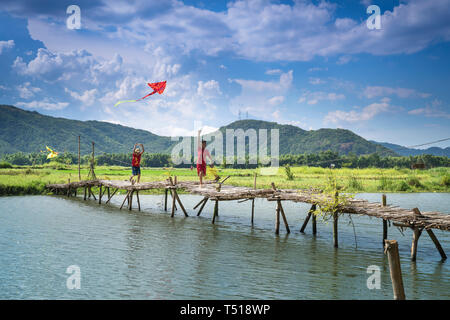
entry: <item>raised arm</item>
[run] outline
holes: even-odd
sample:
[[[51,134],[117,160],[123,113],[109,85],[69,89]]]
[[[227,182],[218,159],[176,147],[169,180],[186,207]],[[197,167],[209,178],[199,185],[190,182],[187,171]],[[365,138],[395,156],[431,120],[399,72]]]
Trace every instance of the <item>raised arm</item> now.
[[[201,148],[201,137],[200,139],[201,131],[203,130],[199,129],[201,130],[198,130],[197,146],[197,148]]]
[[[133,148],[133,154],[135,152],[136,146],[139,144],[137,143],[136,142]]]
[[[143,154],[144,152],[144,147],[142,143],[138,144],[141,146],[141,150],[142,149],[140,154]]]

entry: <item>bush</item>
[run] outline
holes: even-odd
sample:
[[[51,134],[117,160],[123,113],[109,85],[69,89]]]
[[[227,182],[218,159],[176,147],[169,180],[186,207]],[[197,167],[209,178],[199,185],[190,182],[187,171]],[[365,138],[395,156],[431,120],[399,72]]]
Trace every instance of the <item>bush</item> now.
[[[287,165],[283,168],[285,168],[285,172],[287,177],[287,180],[294,180],[294,174],[292,173],[289,165]]]
[[[397,191],[401,191],[405,192],[410,190],[410,186],[404,181],[399,182],[395,187],[396,192]]]
[[[420,182],[418,178],[413,176],[413,177],[408,178],[407,183],[410,187],[411,186],[419,188],[424,186],[420,183]]]
[[[0,168],[13,168],[13,167],[10,163],[6,162],[0,162]]]
[[[352,175],[351,174],[348,184],[348,188],[349,188],[357,190],[362,190],[363,188],[361,181],[356,176]]]
[[[446,175],[442,177],[441,184],[444,186],[449,187],[450,185],[450,175]]]
[[[378,186],[378,190],[387,190],[391,189],[392,185],[392,180],[383,175],[381,175],[380,180],[380,184]]]

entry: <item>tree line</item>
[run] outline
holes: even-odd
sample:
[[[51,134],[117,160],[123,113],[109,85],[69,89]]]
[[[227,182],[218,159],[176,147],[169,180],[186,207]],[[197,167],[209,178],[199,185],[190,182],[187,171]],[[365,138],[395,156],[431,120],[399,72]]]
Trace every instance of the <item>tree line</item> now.
[[[304,166],[327,167],[333,166],[336,168],[366,168],[370,167],[383,168],[410,168],[412,164],[423,163],[426,168],[439,167],[450,167],[450,158],[443,156],[426,155],[410,156],[400,156],[396,157],[392,156],[382,157],[378,154],[374,153],[367,155],[358,155],[351,153],[345,155],[341,155],[337,152],[331,151],[323,151],[323,152],[307,154],[288,154],[280,155],[279,160],[279,166]],[[78,155],[68,152],[62,153],[52,160],[46,160],[47,155],[43,153],[20,153],[6,154],[2,155],[2,162],[14,165],[41,165],[51,162],[69,165],[78,163]],[[146,167],[169,167],[188,168],[192,165],[195,166],[194,158],[189,164],[184,164],[174,165],[169,154],[155,153],[143,153],[141,161],[141,166]],[[96,165],[117,166],[131,166],[132,153],[128,153],[112,154],[105,153],[94,156]],[[260,164],[251,164],[247,155],[243,164],[237,164],[236,157],[233,164],[224,162],[219,166],[230,168],[254,168],[264,166]],[[88,165],[92,155],[83,155],[81,158],[81,165]]]

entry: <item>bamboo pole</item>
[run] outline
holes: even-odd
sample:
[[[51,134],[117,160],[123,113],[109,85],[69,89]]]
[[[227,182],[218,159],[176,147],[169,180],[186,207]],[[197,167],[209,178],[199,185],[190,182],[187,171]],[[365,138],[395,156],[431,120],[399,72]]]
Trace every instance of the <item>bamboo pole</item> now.
[[[387,220],[385,219],[383,219],[383,242],[382,244],[384,248],[384,243],[387,238],[388,234],[388,227]],[[385,207],[386,207],[387,203],[386,195],[384,193],[382,196],[382,206]]]
[[[216,223],[215,222],[216,215],[217,217],[218,215],[218,204],[219,200],[215,200],[214,213],[213,211],[212,224]]]
[[[78,137],[78,171],[79,179],[81,182],[81,177],[80,164],[81,160],[80,149],[80,134]]]
[[[385,252],[388,256],[390,272],[391,279],[393,288],[394,300],[405,300],[405,296],[402,277],[401,266],[398,248],[398,244],[396,240],[385,240]]]
[[[312,214],[312,229],[313,235],[316,235],[317,231],[317,225],[316,218],[317,218],[315,214]]]
[[[140,201],[139,196],[139,191],[136,191],[136,195],[138,206],[138,211],[141,211]]]
[[[173,192],[175,191],[171,189],[170,190],[172,197],[172,208],[171,217],[174,217],[175,211],[176,201],[176,197]]]
[[[442,260],[446,260],[447,258],[447,257],[440,243],[434,233],[431,229],[426,229],[427,232],[431,239],[432,240],[441,256]],[[414,208],[413,211],[416,216],[423,216],[418,208]],[[417,251],[417,248],[416,249]]]
[[[413,238],[411,248],[411,259],[412,261],[416,261],[418,242],[422,232],[420,228],[416,227],[413,227]]]
[[[128,208],[131,212],[132,208],[132,205],[133,195],[135,191],[133,190],[132,190],[129,196],[129,199]]]
[[[168,191],[169,190],[165,189],[165,193],[164,204],[164,210],[167,211],[167,205]]]
[[[276,215],[276,219],[275,234],[279,235],[280,219],[280,211],[279,202],[277,201]]]
[[[306,218],[300,230],[301,233],[304,233],[304,231],[310,219],[313,214],[313,213],[316,209],[316,204],[313,204],[310,209]]]
[[[99,204],[101,204],[102,194],[102,186],[100,183],[99,192]]]
[[[127,193],[120,207],[120,211],[121,210],[125,203],[125,202],[128,198],[128,196],[131,191],[127,191]]]
[[[200,202],[195,205],[197,206],[194,206],[193,210],[194,208],[194,210],[199,206],[205,201],[207,200],[207,197],[204,197]]]
[[[208,198],[206,198],[206,199],[201,206],[197,214],[197,216],[200,216],[201,213],[208,200]]]
[[[335,212],[333,214],[333,239],[334,247],[337,248],[338,248],[338,214],[339,213]],[[335,199],[336,203],[337,203],[339,195],[338,192],[335,192]]]
[[[426,229],[427,232],[430,237],[435,245],[441,256],[442,260],[446,260],[447,258],[447,257],[443,249],[434,233],[431,229]]]
[[[88,188],[84,187],[84,200],[86,200],[87,194],[87,189]]]
[[[118,188],[116,188],[115,191],[114,190],[111,196],[108,195],[108,200],[104,203],[107,204],[108,204],[112,198],[118,190]]]
[[[254,223],[254,208],[255,198],[253,198],[252,201],[252,205],[251,222],[252,227]],[[258,173],[254,172],[254,190],[256,190],[256,184],[257,174]]]
[[[290,233],[290,229],[286,218],[282,204],[280,200],[278,200],[279,206],[282,218],[283,218],[283,220],[287,233]]]

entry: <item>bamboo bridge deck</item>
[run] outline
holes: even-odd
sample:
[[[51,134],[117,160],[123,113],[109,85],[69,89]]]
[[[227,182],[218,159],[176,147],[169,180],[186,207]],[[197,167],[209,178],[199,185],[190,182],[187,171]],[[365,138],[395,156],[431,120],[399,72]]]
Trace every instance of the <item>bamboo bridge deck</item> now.
[[[126,195],[120,207],[121,210],[127,201],[128,210],[133,209],[133,196],[136,196],[138,208],[140,210],[139,192],[144,190],[165,189],[164,211],[168,209],[168,194],[170,193],[172,200],[172,218],[179,206],[186,217],[188,216],[179,196],[177,190],[182,190],[190,194],[199,195],[204,197],[194,208],[200,207],[197,214],[198,217],[208,201],[214,201],[214,211],[212,217],[213,224],[218,214],[219,202],[235,200],[239,202],[252,201],[251,221],[253,226],[254,214],[254,198],[263,198],[277,203],[276,212],[275,233],[279,234],[280,218],[282,218],[287,234],[291,231],[281,201],[287,201],[307,203],[312,205],[299,232],[304,232],[308,222],[312,217],[312,230],[315,235],[317,231],[315,210],[325,200],[332,201],[332,197],[317,190],[277,189],[272,182],[272,189],[256,189],[256,177],[254,188],[233,186],[224,184],[228,177],[220,181],[206,181],[201,188],[198,182],[192,181],[179,181],[171,177],[164,181],[133,183],[129,181],[109,180],[90,180],[71,182],[64,184],[48,184],[47,189],[57,194],[64,194],[68,196],[76,196],[78,188],[84,189],[84,200],[91,197],[97,200],[92,190],[93,186],[99,188],[98,199],[99,204],[103,203],[102,198],[107,195],[105,203],[109,203],[118,190],[126,190]],[[444,261],[447,257],[432,229],[450,231],[450,215],[438,212],[420,212],[417,208],[405,209],[387,204],[384,194],[381,203],[371,202],[359,199],[348,199],[344,204],[339,204],[334,208],[333,219],[333,238],[334,246],[338,248],[338,217],[340,213],[364,215],[383,219],[383,243],[387,239],[388,221],[392,221],[395,226],[403,228],[411,228],[413,232],[413,239],[411,249],[411,260],[416,259],[418,241],[424,229],[429,235]]]

